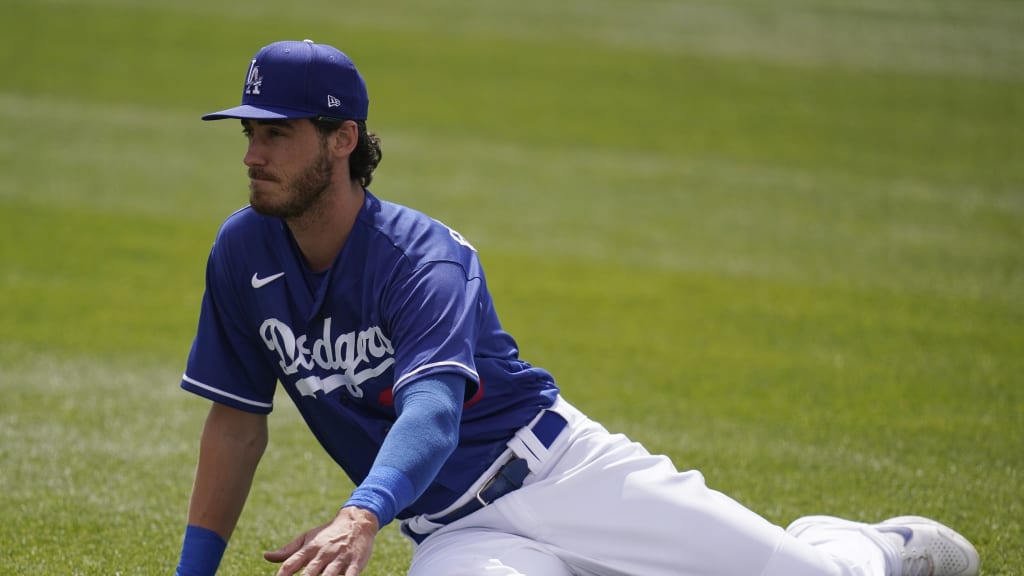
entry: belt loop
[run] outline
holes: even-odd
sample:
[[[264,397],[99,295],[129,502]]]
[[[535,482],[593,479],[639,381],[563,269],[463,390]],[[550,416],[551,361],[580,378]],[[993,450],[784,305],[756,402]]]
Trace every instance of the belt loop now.
[[[560,434],[567,427],[567,422],[564,416],[552,410],[549,409],[544,411],[540,418],[531,429],[536,437],[545,447],[549,449]]]
[[[549,410],[544,410],[529,426],[519,429],[508,444],[513,453],[527,461],[531,471],[538,472],[550,456],[550,448],[559,435],[566,427],[567,423],[564,417],[556,412]]]

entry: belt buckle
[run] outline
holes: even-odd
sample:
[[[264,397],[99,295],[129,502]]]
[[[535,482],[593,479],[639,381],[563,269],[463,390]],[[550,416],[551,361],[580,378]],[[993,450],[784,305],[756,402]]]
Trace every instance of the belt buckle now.
[[[494,501],[489,502],[484,499],[482,495],[485,491],[491,487],[500,475],[500,471],[507,463],[506,461],[493,476],[484,483],[481,486],[476,492],[475,497],[476,501],[482,506],[485,507]]]

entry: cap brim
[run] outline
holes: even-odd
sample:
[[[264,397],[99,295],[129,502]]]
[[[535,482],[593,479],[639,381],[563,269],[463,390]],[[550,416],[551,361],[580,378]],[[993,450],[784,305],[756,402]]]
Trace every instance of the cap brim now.
[[[201,116],[202,120],[215,120],[232,118],[239,119],[257,119],[262,120],[283,119],[314,118],[316,114],[306,111],[301,111],[293,109],[277,107],[257,107],[248,105],[239,106],[208,114]]]

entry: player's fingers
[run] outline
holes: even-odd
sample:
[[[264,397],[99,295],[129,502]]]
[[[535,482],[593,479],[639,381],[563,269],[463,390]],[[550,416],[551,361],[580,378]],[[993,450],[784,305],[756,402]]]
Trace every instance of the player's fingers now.
[[[301,573],[302,576],[320,576],[327,573],[322,571],[324,567],[325,561],[322,552],[311,559],[305,564],[305,568]]]
[[[287,559],[299,550],[300,550],[304,543],[305,539],[305,534],[304,534],[297,537],[287,544],[281,547],[276,550],[264,552],[264,558],[268,561],[276,563],[279,563]]]
[[[298,551],[287,558],[278,571],[277,576],[292,576],[298,572],[310,562],[310,556],[314,553],[308,548],[303,548]],[[316,572],[307,572],[310,574],[316,574]]]

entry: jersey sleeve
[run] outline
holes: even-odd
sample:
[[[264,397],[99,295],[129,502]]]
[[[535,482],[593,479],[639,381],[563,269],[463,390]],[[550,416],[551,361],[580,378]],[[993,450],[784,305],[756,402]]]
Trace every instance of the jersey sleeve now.
[[[214,245],[207,264],[206,283],[197,329],[181,384],[182,388],[206,398],[241,410],[258,413],[269,413],[273,407],[273,398],[276,385],[276,377],[265,355],[261,353],[257,339],[247,332],[243,303],[233,286],[229,259],[218,243]]]
[[[452,373],[461,375],[467,379],[466,400],[475,396],[480,384],[474,357],[480,322],[479,297],[483,279],[468,276],[464,267],[457,262],[439,261],[426,264],[392,285],[384,302],[385,313],[389,320],[395,354],[395,393],[405,385],[418,378],[436,374]]]

